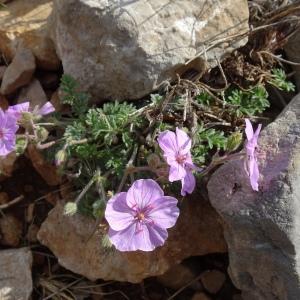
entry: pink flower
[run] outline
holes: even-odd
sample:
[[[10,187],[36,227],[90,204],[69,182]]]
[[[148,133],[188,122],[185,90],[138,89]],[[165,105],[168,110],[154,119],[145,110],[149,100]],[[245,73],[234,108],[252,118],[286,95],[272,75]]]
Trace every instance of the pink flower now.
[[[166,161],[170,167],[169,174],[169,181],[171,182],[181,180],[182,186],[181,193],[184,197],[188,193],[192,193],[195,187],[195,178],[192,172],[196,168],[192,161],[191,151],[191,138],[182,130],[176,127],[176,134],[171,131],[165,131],[160,134],[158,138],[158,142],[160,147],[164,153],[164,157]]]
[[[23,112],[30,112],[30,104],[29,102],[25,102],[23,103],[17,104],[9,107],[7,111],[9,113],[14,116],[18,121],[21,117]],[[55,111],[55,109],[53,105],[49,102],[46,102],[42,107],[32,112],[38,115],[46,115],[51,113]]]
[[[250,179],[251,186],[253,190],[258,191],[259,170],[258,167],[256,153],[258,138],[262,125],[260,124],[259,123],[258,127],[254,133],[252,125],[249,119],[245,119],[246,125],[245,131],[247,138],[246,148],[247,158],[246,163],[247,167],[246,170]]]
[[[18,129],[18,125],[16,123],[16,119],[6,112],[3,112],[1,108],[0,111],[0,156],[5,156],[11,152],[15,150],[16,137],[15,135]]]
[[[177,206],[177,199],[165,195],[159,185],[153,179],[141,179],[134,182],[127,192],[122,192],[115,195],[108,201],[105,213],[105,217],[110,226],[108,234],[110,240],[119,251],[134,251],[138,250],[147,251],[151,251],[157,247],[163,245],[168,236],[167,228],[170,228],[174,226],[179,215],[179,210]]]

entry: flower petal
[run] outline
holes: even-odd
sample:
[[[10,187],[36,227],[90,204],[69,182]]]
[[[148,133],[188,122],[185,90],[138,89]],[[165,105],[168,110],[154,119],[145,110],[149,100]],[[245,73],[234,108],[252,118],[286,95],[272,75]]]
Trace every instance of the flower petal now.
[[[150,251],[154,250],[158,246],[163,245],[168,235],[166,229],[163,229],[156,226],[148,226],[145,224],[134,223],[125,229],[120,231],[115,231],[110,228],[108,234],[110,240],[117,250],[122,251],[134,251],[139,250],[146,251]]]
[[[155,200],[155,202],[151,203],[152,208],[149,212],[147,216],[149,218],[158,226],[162,228],[170,228],[174,226],[178,218],[179,214],[179,209],[177,206],[178,202],[176,198],[168,196],[164,196],[160,198]]]
[[[15,141],[8,141],[6,142],[0,141],[0,156],[5,156],[7,155],[15,150]]]
[[[257,140],[262,127],[262,124],[259,124],[254,134],[254,137],[257,145]]]
[[[26,102],[22,103],[11,106],[7,109],[7,113],[13,116],[17,119],[19,119],[21,116],[22,112],[28,112],[29,110],[30,103],[29,102]]]
[[[173,154],[178,152],[177,140],[174,132],[168,130],[161,133],[160,134],[158,138],[158,143],[160,147],[165,153],[166,154]]]
[[[181,165],[176,162],[170,166],[169,175],[169,181],[172,182],[177,181],[183,179],[186,175],[186,169]]]
[[[181,194],[183,197],[184,195],[185,197],[186,193],[190,194],[194,191],[196,184],[196,183],[195,177],[192,172],[188,171],[187,172],[186,176],[181,180],[182,185]]]
[[[253,163],[252,169],[252,173],[250,173],[250,180],[251,186],[254,191],[258,191],[258,187],[259,173],[258,165],[255,159],[253,159],[252,165]]]
[[[127,193],[126,199],[127,203],[128,206],[133,209],[137,206],[140,210],[141,209],[145,208],[151,202],[163,196],[164,195],[163,191],[160,187],[154,180],[150,179],[139,179],[141,180],[136,180],[129,189]]]
[[[115,230],[122,230],[126,228],[132,224],[135,220],[134,219],[133,211],[128,207],[126,200],[126,194],[128,193],[122,192],[121,192],[110,198],[107,204],[105,212],[105,217],[111,228]]]
[[[253,132],[253,128],[251,123],[250,120],[246,118],[245,121],[246,125],[245,132],[248,140],[249,142],[252,138],[254,133]]]
[[[176,133],[177,147],[182,150],[180,152],[183,154],[185,154],[190,151],[191,147],[191,139],[187,134],[186,132],[176,127]]]
[[[47,102],[38,110],[38,114],[41,115],[46,115],[51,113],[55,111],[55,109],[53,105],[52,106],[51,102],[47,101],[49,102]]]

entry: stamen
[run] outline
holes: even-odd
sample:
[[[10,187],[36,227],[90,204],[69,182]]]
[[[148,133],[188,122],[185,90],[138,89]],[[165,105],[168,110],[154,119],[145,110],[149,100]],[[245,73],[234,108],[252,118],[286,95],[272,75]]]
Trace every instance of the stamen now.
[[[187,156],[188,155],[183,155],[179,153],[178,153],[176,157],[176,161],[180,164],[181,164],[181,165],[185,163]]]

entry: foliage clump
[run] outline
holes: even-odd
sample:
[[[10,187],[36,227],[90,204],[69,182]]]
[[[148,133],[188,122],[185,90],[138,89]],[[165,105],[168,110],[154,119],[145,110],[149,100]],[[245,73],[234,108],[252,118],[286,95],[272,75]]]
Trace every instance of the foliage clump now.
[[[204,168],[210,164],[214,158],[222,154],[234,152],[242,145],[242,129],[245,117],[259,116],[269,107],[268,94],[264,83],[260,83],[246,90],[234,85],[224,90],[213,92],[201,86],[197,88],[187,80],[180,80],[165,96],[157,94],[151,95],[151,99],[136,103],[120,102],[108,102],[99,107],[87,107],[89,96],[79,91],[75,80],[67,75],[63,75],[61,82],[61,89],[63,93],[63,103],[69,105],[71,111],[67,119],[67,124],[59,145],[59,151],[56,150],[56,159],[62,172],[71,178],[76,189],[81,192],[90,182],[91,185],[79,198],[78,209],[97,217],[103,216],[107,198],[119,191],[132,179],[155,174],[162,180],[165,175],[165,165],[164,160],[155,142],[159,133],[165,130],[173,129],[177,126],[185,128],[191,136],[193,145],[192,150],[193,160],[199,167]],[[266,81],[278,88],[289,91],[293,89],[293,85],[287,81],[283,69],[273,69]],[[150,159],[151,155],[155,155],[155,161]],[[169,185],[165,182],[165,188]]]

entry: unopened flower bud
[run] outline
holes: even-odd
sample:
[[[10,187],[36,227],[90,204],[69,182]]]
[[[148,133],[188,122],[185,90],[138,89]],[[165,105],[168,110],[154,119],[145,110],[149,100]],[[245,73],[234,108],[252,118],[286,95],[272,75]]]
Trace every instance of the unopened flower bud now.
[[[48,130],[43,127],[39,126],[36,129],[37,136],[38,138],[38,142],[43,142],[47,140],[49,134]]]
[[[20,117],[18,121],[21,126],[25,128],[31,128],[33,119],[33,114],[30,112],[23,111],[22,113],[21,111]]]
[[[26,137],[19,137],[19,135],[16,139],[16,145],[15,149],[16,153],[18,156],[23,154],[25,151],[28,144]]]
[[[59,166],[65,163],[67,157],[66,152],[66,151],[62,149],[58,151],[55,156],[55,165],[58,166]]]
[[[102,247],[107,249],[112,248],[112,244],[110,240],[108,235],[106,233],[102,238]]]
[[[71,216],[75,214],[76,214],[76,213],[78,209],[77,204],[74,202],[67,202],[64,207],[64,215]]]
[[[242,139],[243,137],[241,132],[238,131],[233,133],[228,137],[227,144],[227,151],[231,152],[237,150],[240,145],[241,145]]]

